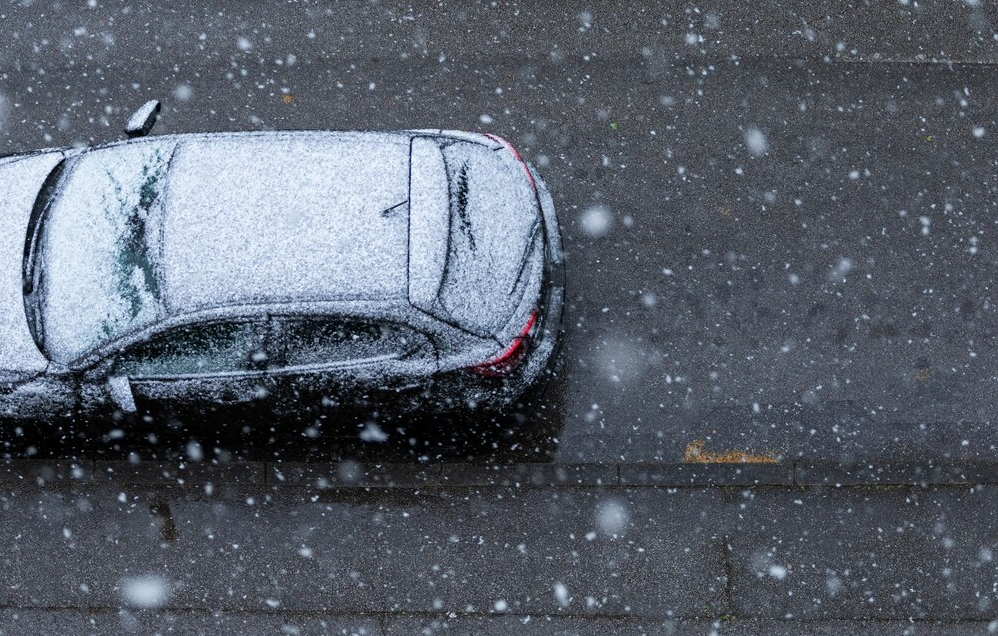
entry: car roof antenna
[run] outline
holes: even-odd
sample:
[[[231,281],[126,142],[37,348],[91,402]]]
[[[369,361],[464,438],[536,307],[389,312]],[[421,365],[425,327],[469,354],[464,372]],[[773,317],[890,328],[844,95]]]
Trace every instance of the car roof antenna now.
[[[132,114],[126,125],[124,130],[129,138],[134,138],[147,136],[151,131],[156,122],[161,111],[161,105],[159,101],[154,99],[147,102]]]

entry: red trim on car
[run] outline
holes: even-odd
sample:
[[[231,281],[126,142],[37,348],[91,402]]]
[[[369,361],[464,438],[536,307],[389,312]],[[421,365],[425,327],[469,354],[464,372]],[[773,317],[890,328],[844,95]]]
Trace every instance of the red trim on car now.
[[[513,371],[523,360],[526,354],[531,332],[536,322],[538,311],[534,310],[531,314],[527,323],[506,349],[496,356],[479,364],[467,367],[467,370],[477,374],[489,377],[500,377]]]
[[[488,133],[482,133],[487,137],[499,143],[513,154],[516,159],[521,163],[527,175],[533,189],[536,193],[538,189],[534,178],[526,163],[520,154],[510,142],[499,136]]]

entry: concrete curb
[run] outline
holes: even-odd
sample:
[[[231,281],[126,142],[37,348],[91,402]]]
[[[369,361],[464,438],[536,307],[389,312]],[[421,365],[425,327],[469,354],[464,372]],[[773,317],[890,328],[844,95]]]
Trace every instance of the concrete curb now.
[[[951,634],[955,636],[987,634],[993,623],[982,621],[960,621],[956,622],[852,620],[804,621],[735,618],[725,615],[715,620],[650,620],[604,617],[570,617],[535,615],[508,615],[415,616],[403,614],[349,614],[321,612],[272,611],[268,612],[239,611],[175,610],[135,611],[124,608],[109,607],[100,609],[50,608],[0,609],[0,634],[20,634],[25,636],[56,633],[91,633],[94,629],[107,636],[165,629],[192,633],[218,629],[252,635],[282,633],[303,635],[337,633],[364,634],[371,636],[399,636],[403,634],[499,635],[512,634],[536,635],[558,633],[592,636],[611,634],[623,636],[688,636],[712,633],[730,636],[837,636],[879,636],[883,634]]]

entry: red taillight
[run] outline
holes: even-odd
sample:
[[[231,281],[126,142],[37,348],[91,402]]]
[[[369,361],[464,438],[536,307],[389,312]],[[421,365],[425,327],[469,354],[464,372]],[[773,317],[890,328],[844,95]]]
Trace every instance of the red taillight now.
[[[477,374],[489,377],[499,377],[507,374],[515,369],[523,360],[527,352],[531,332],[535,324],[538,312],[534,310],[531,314],[527,323],[506,349],[496,356],[479,364],[467,368],[467,370]]]
[[[508,141],[501,137],[487,133],[482,133],[487,137],[500,144],[514,155],[517,161],[519,161],[523,167],[527,175],[531,185],[536,194],[537,191],[537,186],[535,180],[526,163],[523,159],[518,151]]]

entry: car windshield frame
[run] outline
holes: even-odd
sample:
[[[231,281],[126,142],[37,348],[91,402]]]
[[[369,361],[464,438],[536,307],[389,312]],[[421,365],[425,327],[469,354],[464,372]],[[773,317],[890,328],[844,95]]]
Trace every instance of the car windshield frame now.
[[[43,182],[33,205],[26,232],[22,260],[22,289],[24,308],[30,333],[40,351],[50,358],[45,346],[44,333],[44,317],[40,307],[40,297],[39,290],[44,268],[38,267],[41,237],[43,233],[48,213],[56,197],[53,196],[63,184],[67,171],[67,165],[71,168],[77,157],[63,157],[50,171]]]

